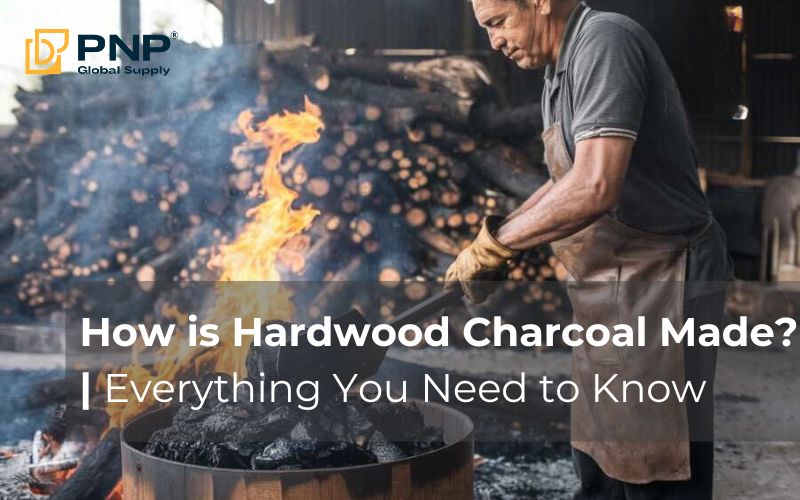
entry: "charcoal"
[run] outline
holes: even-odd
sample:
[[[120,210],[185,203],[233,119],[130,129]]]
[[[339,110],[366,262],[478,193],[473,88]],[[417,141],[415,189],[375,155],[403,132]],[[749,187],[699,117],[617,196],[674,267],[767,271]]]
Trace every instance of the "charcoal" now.
[[[247,440],[241,440],[234,434],[229,434],[225,439],[225,443],[226,447],[236,452],[243,457],[251,457],[257,454],[269,444],[269,441]]]
[[[315,438],[322,441],[339,441],[346,440],[347,432],[347,415],[346,406],[339,401],[332,400],[327,402],[309,415],[310,424],[309,429]]]
[[[368,443],[367,448],[377,459],[379,463],[389,462],[399,460],[407,457],[408,455],[400,448],[391,442],[380,432],[376,431],[372,435]]]
[[[220,404],[220,399],[225,399],[229,401],[232,399],[233,391],[233,380],[231,376],[227,374],[215,372],[211,372],[203,375],[197,382],[198,387],[207,387],[209,383],[214,382],[214,386],[205,400],[202,409],[211,410]],[[185,401],[188,405],[196,407],[200,400],[199,396],[193,392],[188,395]],[[216,382],[218,379],[224,381],[219,390]]]
[[[294,441],[284,438],[278,438],[260,453],[252,458],[252,468],[260,470],[284,470],[299,469],[345,467],[368,464],[377,462],[377,458],[370,452],[351,442],[330,442]]]
[[[176,431],[173,427],[158,431],[151,438],[144,451],[149,454],[162,458],[188,464],[224,468],[247,468],[249,463],[249,457],[241,454],[223,443],[211,442],[203,440],[194,431],[187,434],[182,431]]]
[[[225,444],[216,443],[211,446],[208,465],[219,468],[225,468],[240,469],[249,467],[249,455],[244,456],[239,453]]]
[[[445,446],[443,431],[437,427],[427,426],[415,433],[410,439],[397,442],[394,443],[402,449],[405,454],[412,456],[417,455],[438,449]]]
[[[301,420],[293,427],[289,433],[289,439],[296,441],[313,441],[315,438],[312,430],[313,422],[306,420]]]
[[[372,453],[351,442],[337,442],[335,443],[318,443],[313,458],[305,463],[306,468],[323,468],[346,467],[376,463],[377,459]]]
[[[262,470],[274,470],[284,466],[288,466],[293,467],[309,458],[314,456],[316,447],[316,443],[307,441],[292,441],[282,437],[277,439],[267,446],[257,455],[252,457],[251,464],[253,469]]]
[[[192,404],[185,404],[180,406],[174,418],[174,424],[192,424],[203,420],[211,415],[211,410],[203,408],[196,410],[192,409]]]
[[[242,455],[251,456],[255,454],[279,436],[287,432],[297,424],[298,418],[294,411],[288,406],[278,408],[267,414],[250,419],[245,422],[237,423],[235,427],[228,427],[225,431],[238,430],[226,436],[225,440],[228,445]]]
[[[179,407],[171,426],[154,433],[145,448],[146,453],[163,458],[188,464],[222,468],[249,468],[257,470],[287,470],[346,467],[394,461],[444,447],[442,431],[434,427],[425,427],[423,415],[415,405],[384,402],[368,403],[358,400],[346,403],[338,399],[327,399],[313,411],[300,411],[287,402],[242,403],[220,403],[214,393],[199,410],[191,410],[199,403],[196,397]],[[276,349],[263,347],[251,347],[246,363],[251,382],[259,382],[263,371],[266,382],[275,377]],[[233,387],[229,376],[223,374],[223,398],[232,398]],[[216,381],[220,374],[212,373],[201,378],[200,385]]]
[[[277,369],[278,348],[263,345],[259,346],[252,345],[249,349],[245,364],[248,375],[248,380],[255,383],[261,380],[261,373],[264,373],[264,379],[267,383],[278,378]],[[288,330],[292,327],[289,323],[273,320],[267,324],[279,324]]]
[[[235,429],[252,422],[253,415],[249,409],[245,406],[232,403],[227,403],[217,406],[209,416],[199,424],[199,426],[205,440],[212,440],[217,441],[222,439],[229,433],[231,429]]]
[[[269,400],[263,401],[258,400],[257,387],[255,384],[252,393],[250,389],[243,384],[238,386],[236,403],[247,407],[252,411],[256,413],[263,414],[268,413],[277,408],[286,404],[287,403],[277,403]],[[258,382],[253,383],[257,384]]]
[[[353,406],[346,406],[346,427],[347,441],[351,441],[356,442],[361,439],[365,441],[372,435],[374,428],[373,424]]]
[[[394,404],[382,401],[371,405],[365,410],[365,415],[376,428],[392,441],[412,441],[415,437],[424,427],[424,419],[418,408],[412,404]]]
[[[183,426],[173,425],[173,426],[161,429],[153,433],[144,451],[149,454],[170,460],[182,462],[187,462],[187,456],[192,455],[192,447],[201,441],[201,435],[197,428],[190,426]]]

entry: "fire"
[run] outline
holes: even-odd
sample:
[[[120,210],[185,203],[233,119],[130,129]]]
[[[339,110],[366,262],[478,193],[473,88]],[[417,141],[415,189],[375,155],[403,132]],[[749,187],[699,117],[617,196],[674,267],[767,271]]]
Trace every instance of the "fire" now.
[[[295,209],[292,205],[299,195],[283,184],[279,168],[284,155],[298,146],[317,142],[324,127],[320,108],[306,99],[304,111],[297,113],[288,112],[271,116],[265,121],[252,125],[253,113],[249,110],[243,111],[237,120],[248,141],[262,145],[269,150],[260,183],[250,196],[264,197],[265,201],[247,212],[248,221],[239,235],[229,244],[220,247],[209,266],[220,271],[214,304],[208,313],[207,322],[219,325],[220,345],[215,350],[191,349],[178,338],[157,354],[157,360],[152,371],[135,360],[119,372],[127,374],[129,379],[141,384],[163,380],[175,380],[180,373],[196,373],[203,367],[226,373],[235,371],[244,374],[247,349],[234,348],[232,335],[224,335],[233,331],[233,318],[264,318],[290,320],[294,313],[291,292],[281,285],[277,264],[282,249],[309,226],[319,212],[309,205]],[[108,405],[106,410],[110,417],[110,427],[118,427],[158,403],[151,397],[140,404],[130,393],[129,403]],[[185,324],[185,315],[172,306],[163,310],[166,316]],[[99,391],[105,391],[106,385],[103,369],[96,385]],[[231,286],[230,282],[240,283],[258,282],[257,286],[242,284]]]
[[[248,141],[262,145],[269,151],[260,182],[250,195],[266,199],[247,213],[248,221],[234,241],[220,247],[209,267],[219,270],[219,280],[215,287],[215,300],[205,319],[207,323],[219,324],[220,346],[212,350],[192,349],[177,338],[166,348],[159,351],[152,369],[144,367],[135,357],[133,363],[115,372],[127,374],[129,379],[139,384],[160,380],[176,380],[180,374],[197,373],[202,368],[228,373],[235,371],[244,374],[247,349],[233,347],[233,318],[262,318],[290,320],[295,312],[291,292],[281,285],[277,264],[291,258],[293,270],[305,265],[297,251],[297,238],[320,213],[308,204],[297,209],[292,206],[299,194],[283,185],[279,167],[285,154],[301,145],[317,142],[324,127],[320,108],[306,99],[304,112],[276,114],[261,122],[252,125],[253,113],[247,109],[239,115],[238,122]],[[110,417],[110,428],[121,427],[132,418],[157,404],[152,397],[139,404],[133,394],[128,394],[129,404],[108,404],[106,410]],[[185,325],[187,316],[170,305],[161,311],[180,325]],[[110,368],[102,370],[97,382],[97,390],[106,390],[105,374]],[[121,498],[121,481],[108,497]],[[249,287],[246,282],[258,282]],[[176,336],[183,335],[178,329]]]
[[[279,169],[284,154],[303,144],[316,143],[324,126],[319,108],[306,98],[304,113],[274,115],[254,127],[250,126],[254,115],[248,110],[240,114],[238,122],[249,141],[262,144],[269,150],[261,181],[253,194],[265,197],[266,201],[247,212],[249,221],[243,230],[231,244],[223,246],[209,265],[221,271],[219,281],[216,287],[217,299],[209,315],[210,323],[219,324],[221,332],[233,332],[233,317],[290,320],[295,312],[289,290],[276,284],[281,279],[276,264],[281,258],[281,250],[310,225],[319,212],[309,205],[294,210],[292,204],[298,197],[298,193],[284,186]],[[233,371],[245,372],[246,349],[234,349],[231,336],[214,353],[214,371],[229,373]],[[225,282],[260,282],[259,286],[228,286]],[[270,283],[266,288],[264,282]]]

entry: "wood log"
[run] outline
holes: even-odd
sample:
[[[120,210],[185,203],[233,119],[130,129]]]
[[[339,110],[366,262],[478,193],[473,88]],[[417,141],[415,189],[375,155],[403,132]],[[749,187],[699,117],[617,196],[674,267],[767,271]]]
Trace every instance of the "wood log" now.
[[[419,230],[418,238],[432,249],[450,256],[455,257],[459,254],[462,249],[459,243],[455,240],[440,232],[429,228]]]
[[[528,163],[526,159],[520,152],[505,144],[496,144],[489,148],[477,150],[471,154],[465,156],[464,160],[494,186],[506,193],[521,199],[526,199],[549,180],[549,175]]]
[[[81,460],[80,464],[75,472],[50,498],[54,500],[78,500],[91,498],[102,499],[106,497],[121,479],[122,470],[120,450],[120,434],[119,429],[111,429],[97,446],[85,456]]]
[[[543,132],[543,120],[540,102],[509,108],[501,108],[494,101],[485,100],[479,102],[473,107],[470,122],[474,130],[485,136],[490,137],[506,138],[515,136],[522,137],[537,137]]]
[[[481,63],[468,57],[456,56],[437,58],[421,61],[393,61],[381,56],[350,56],[337,54],[331,58],[330,67],[333,74],[342,77],[354,76],[378,84],[388,84],[398,86],[412,86],[422,90],[449,93],[462,99],[474,99],[483,94],[491,84],[491,78],[489,72]]]
[[[394,108],[412,108],[422,117],[445,123],[460,129],[465,129],[469,123],[469,112],[470,104],[450,94],[439,93],[435,94],[422,93],[408,89],[387,87],[352,78],[347,78],[340,82],[334,82],[331,86],[331,91],[336,94],[348,96],[362,102]]]
[[[357,282],[365,279],[365,256],[362,254],[355,254],[346,265],[334,273],[326,280],[331,282],[322,287],[310,302],[308,306],[308,313],[311,318],[317,318],[324,314],[331,314],[335,315],[341,312],[345,309],[344,304],[350,299],[345,292],[349,289],[352,290],[352,282]]]
[[[31,219],[35,217],[36,209],[36,187],[32,179],[29,178],[22,181],[14,188],[7,193],[0,201],[0,234],[5,242],[10,242],[14,232],[17,227],[21,227],[23,222]]]
[[[23,163],[17,159],[11,151],[14,147],[7,144],[9,140],[0,139],[0,193],[4,193],[18,185],[22,180],[31,174],[25,167]]]
[[[320,62],[319,51],[320,50],[302,46],[284,50],[274,50],[270,51],[271,59],[281,66],[288,68],[296,72],[311,86],[318,91],[324,92],[330,87],[331,79],[328,68]]]

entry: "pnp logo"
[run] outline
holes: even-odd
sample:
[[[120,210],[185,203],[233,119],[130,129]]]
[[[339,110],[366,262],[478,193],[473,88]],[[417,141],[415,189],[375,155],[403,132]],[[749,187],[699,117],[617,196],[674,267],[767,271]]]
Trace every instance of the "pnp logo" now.
[[[116,61],[118,56],[118,50],[122,52],[132,61],[149,61],[151,53],[166,52],[170,47],[170,39],[164,35],[145,35],[141,36],[142,42],[140,45],[140,34],[133,35],[132,46],[128,46],[122,38],[116,35],[110,35],[108,38],[109,52],[109,61]],[[78,37],[78,61],[85,61],[87,52],[102,52],[106,46],[106,39],[100,35],[88,34],[80,34]]]
[[[59,74],[62,72],[61,67],[61,54],[65,51],[69,44],[69,29],[50,29],[35,29],[35,35],[33,39],[25,39],[25,45],[26,50],[25,57],[25,70],[26,74]],[[41,50],[47,46],[47,52]],[[31,57],[33,54],[33,66],[31,63]]]

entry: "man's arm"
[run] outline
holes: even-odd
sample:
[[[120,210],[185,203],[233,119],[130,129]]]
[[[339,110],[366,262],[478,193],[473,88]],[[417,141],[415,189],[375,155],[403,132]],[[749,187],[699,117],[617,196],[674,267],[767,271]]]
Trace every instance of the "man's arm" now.
[[[550,179],[538,189],[519,207],[506,217],[506,221],[510,220],[525,212],[535,205],[550,189],[553,185],[552,179]]]
[[[633,139],[621,137],[596,137],[577,142],[576,157],[572,170],[557,183],[550,182],[541,188],[517,211],[504,221],[496,235],[498,243],[514,250],[523,250],[568,237],[586,227],[610,211],[618,204],[621,191],[634,143]]]

